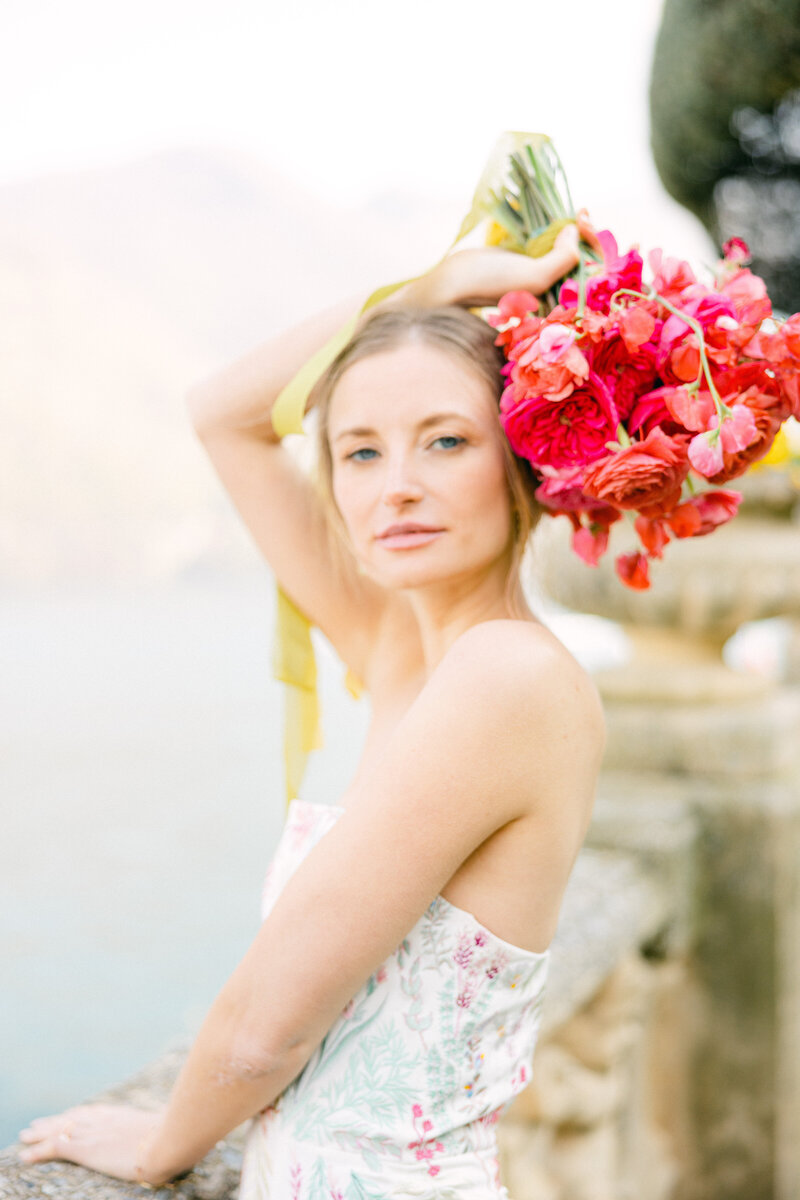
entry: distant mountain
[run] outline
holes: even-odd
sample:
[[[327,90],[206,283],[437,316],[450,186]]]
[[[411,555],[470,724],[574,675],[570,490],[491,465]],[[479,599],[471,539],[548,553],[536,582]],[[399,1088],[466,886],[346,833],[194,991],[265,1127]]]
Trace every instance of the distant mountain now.
[[[194,566],[225,567],[254,560],[251,545],[235,521],[186,420],[182,399],[190,382],[283,327],[348,294],[425,270],[443,251],[461,216],[457,207],[395,192],[374,198],[358,210],[341,208],[320,179],[319,196],[311,195],[258,162],[234,153],[188,149],[160,153],[118,168],[62,174],[0,188],[0,336],[3,348],[0,382],[4,435],[0,442],[0,582],[169,573]]]

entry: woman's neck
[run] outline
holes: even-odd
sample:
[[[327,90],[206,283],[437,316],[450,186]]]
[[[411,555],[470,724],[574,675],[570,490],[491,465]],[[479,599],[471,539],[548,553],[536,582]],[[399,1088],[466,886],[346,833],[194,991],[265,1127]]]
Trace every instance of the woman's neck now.
[[[507,594],[507,571],[489,573],[477,583],[472,579],[468,588],[463,580],[450,580],[423,588],[410,590],[406,594],[418,623],[426,676],[431,674],[455,640],[472,626],[494,619],[517,619],[538,622],[529,608],[518,580],[512,597]]]

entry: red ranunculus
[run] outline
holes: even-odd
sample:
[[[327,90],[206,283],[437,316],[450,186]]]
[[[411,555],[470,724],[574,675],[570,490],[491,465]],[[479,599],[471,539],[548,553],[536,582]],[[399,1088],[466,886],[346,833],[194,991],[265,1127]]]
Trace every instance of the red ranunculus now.
[[[682,482],[688,473],[689,465],[687,454],[688,435],[680,434],[669,436],[656,425],[643,440],[634,442],[618,451],[614,451],[587,468],[584,476],[583,489],[587,494],[622,509],[638,509],[648,515],[660,515],[660,511],[669,511],[679,502]]]

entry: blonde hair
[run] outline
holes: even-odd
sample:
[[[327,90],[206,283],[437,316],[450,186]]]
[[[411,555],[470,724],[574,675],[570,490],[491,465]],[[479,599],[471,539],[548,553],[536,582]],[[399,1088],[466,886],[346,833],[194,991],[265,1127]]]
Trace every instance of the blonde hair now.
[[[329,439],[329,410],[334,389],[346,370],[357,361],[413,341],[419,341],[442,350],[465,363],[485,382],[498,405],[505,382],[500,370],[506,360],[501,349],[494,344],[495,331],[485,320],[459,306],[443,306],[435,308],[406,307],[369,313],[356,329],[350,341],[339,353],[312,389],[308,405],[316,411],[316,458],[315,481],[324,504],[334,552],[341,564],[341,550],[347,543],[346,529],[333,494],[333,464]],[[504,435],[502,441],[513,520],[513,551],[506,592],[508,600],[513,609],[525,549],[543,511],[533,494],[540,481],[529,462],[514,453]]]

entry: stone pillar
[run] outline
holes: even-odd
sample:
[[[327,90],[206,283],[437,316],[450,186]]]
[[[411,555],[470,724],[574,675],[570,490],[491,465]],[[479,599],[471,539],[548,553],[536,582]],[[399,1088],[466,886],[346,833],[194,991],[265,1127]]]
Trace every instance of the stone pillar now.
[[[613,574],[613,557],[634,547],[628,529],[613,528],[611,550],[597,569],[588,568],[569,551],[567,521],[547,521],[539,547],[539,575],[547,592],[567,607],[616,619],[631,631],[634,653],[629,665],[595,675],[604,700],[608,726],[606,786],[615,796],[639,802],[668,782],[682,793],[699,826],[686,992],[687,1063],[685,1168],[674,1193],[681,1200],[800,1200],[800,688],[732,672],[719,657],[722,644],[744,620],[800,612],[800,525],[756,515],[741,516],[709,537],[670,543],[662,563],[654,563],[652,590],[638,593],[625,589]]]

